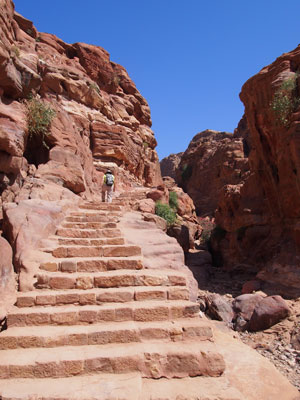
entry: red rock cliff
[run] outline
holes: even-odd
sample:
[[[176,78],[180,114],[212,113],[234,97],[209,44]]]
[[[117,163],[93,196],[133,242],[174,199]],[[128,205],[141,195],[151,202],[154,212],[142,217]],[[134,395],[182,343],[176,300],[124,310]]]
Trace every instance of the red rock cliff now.
[[[300,169],[300,113],[299,109],[300,83],[298,72],[300,68],[300,46],[293,51],[282,55],[272,64],[264,68],[244,84],[240,96],[245,106],[245,112],[250,131],[251,149],[249,156],[250,173],[239,185],[228,185],[223,189],[215,221],[226,231],[216,247],[219,251],[227,268],[232,269],[239,265],[252,269],[259,268],[258,278],[290,292],[297,292],[300,288],[299,250],[300,242],[300,187],[299,183]],[[280,101],[280,93],[287,96],[287,115],[279,106],[274,113],[274,98]]]
[[[248,165],[247,158],[244,157],[244,147],[243,138],[238,135],[233,135],[229,133],[210,130],[206,130],[197,134],[190,143],[187,149],[183,154],[177,172],[177,181],[192,198],[199,216],[213,216],[218,204],[219,195],[224,185],[230,183],[235,184],[240,182],[242,174],[248,169]]]
[[[31,22],[14,11],[14,6],[11,0],[0,0],[0,145],[0,193],[2,202],[15,201],[26,198],[41,197],[52,200],[70,196],[74,193],[88,195],[99,190],[100,172],[109,164],[122,181],[128,183],[133,180],[149,186],[159,184],[161,180],[158,158],[155,150],[156,142],[151,127],[150,111],[147,102],[138,91],[124,68],[110,61],[109,54],[102,48],[82,43],[68,44],[51,34],[39,33]],[[42,143],[29,138],[26,120],[26,106],[23,101],[31,92],[35,98],[52,108],[56,114],[49,133],[45,138],[46,146]]]

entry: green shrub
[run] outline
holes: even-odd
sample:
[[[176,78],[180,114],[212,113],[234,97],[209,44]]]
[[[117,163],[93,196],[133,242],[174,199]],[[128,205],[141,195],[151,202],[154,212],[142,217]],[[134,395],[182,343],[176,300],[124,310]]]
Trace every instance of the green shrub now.
[[[177,211],[178,207],[178,197],[176,192],[170,192],[169,195],[169,206],[176,211]]]
[[[43,103],[39,98],[32,97],[25,101],[26,109],[26,115],[27,125],[29,136],[29,138],[37,137],[41,138],[43,144],[48,147],[44,140],[45,136],[49,134],[49,132],[53,118],[55,117],[56,113],[51,107]]]
[[[166,220],[168,226],[169,226],[173,225],[176,221],[176,213],[168,204],[164,204],[158,201],[155,205],[155,214],[161,217]]]
[[[281,85],[279,89],[275,92],[274,97],[271,103],[271,108],[275,116],[276,122],[280,125],[287,127],[290,125],[290,119],[292,112],[294,112],[300,103],[300,99],[297,95],[296,90],[297,92],[297,81],[298,73],[295,76],[284,81]]]

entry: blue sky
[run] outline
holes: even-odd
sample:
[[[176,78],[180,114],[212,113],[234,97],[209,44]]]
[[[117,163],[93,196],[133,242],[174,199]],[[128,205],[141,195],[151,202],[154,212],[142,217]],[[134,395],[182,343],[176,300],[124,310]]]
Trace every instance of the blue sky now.
[[[52,0],[48,2],[37,0],[14,0],[16,10],[27,18],[33,21],[39,31],[52,33],[69,43],[84,42],[104,47],[110,54],[111,60],[125,67],[141,93],[146,99],[150,106],[155,136],[158,142],[157,151],[160,159],[172,153],[184,151],[195,134],[206,129],[212,129],[233,132],[243,114],[244,107],[239,98],[239,92],[244,82],[282,54],[296,48],[300,40],[300,0],[294,0],[155,0]]]

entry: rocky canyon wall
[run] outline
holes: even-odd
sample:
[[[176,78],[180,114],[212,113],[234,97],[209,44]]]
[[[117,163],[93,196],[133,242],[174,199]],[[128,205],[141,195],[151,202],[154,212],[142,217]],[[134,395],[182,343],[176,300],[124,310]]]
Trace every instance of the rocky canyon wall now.
[[[259,271],[257,278],[267,282],[277,289],[292,293],[298,293],[300,288],[299,248],[300,242],[300,194],[299,190],[300,162],[300,130],[299,91],[300,47],[293,51],[283,54],[272,64],[264,68],[244,84],[240,96],[245,106],[245,113],[250,131],[251,149],[249,153],[249,162],[250,172],[246,178],[237,185],[228,185],[223,188],[221,197],[216,214],[216,221],[224,230],[223,238],[216,246],[222,255],[224,265],[231,270],[240,264],[251,269],[255,266]]]
[[[177,181],[193,199],[199,216],[214,216],[217,229],[211,242],[217,264],[229,270],[247,270],[257,274],[258,285],[293,296],[299,294],[300,286],[299,250],[300,242],[300,198],[299,194],[300,158],[300,77],[300,46],[293,51],[282,55],[272,64],[264,68],[244,84],[240,97],[245,106],[245,114],[234,133],[217,132],[208,130],[198,133],[192,140],[187,150],[183,153],[177,172]]]
[[[243,136],[240,134],[232,135],[231,133],[207,130],[197,134],[190,143],[186,151],[182,154],[180,162],[176,172],[176,180],[181,187],[188,193],[195,203],[197,214],[199,216],[213,216],[218,204],[220,193],[225,184],[235,184],[240,182],[242,176],[248,169],[248,161],[245,157]]]
[[[12,262],[8,262],[12,257],[19,289],[26,290],[39,261],[39,255],[35,251],[41,240],[55,231],[56,226],[68,210],[79,202],[80,198],[91,199],[100,195],[103,174],[108,167],[115,172],[118,192],[135,184],[149,186],[158,185],[162,182],[158,158],[155,148],[157,144],[151,126],[150,108],[123,67],[111,61],[108,52],[100,47],[82,43],[68,44],[51,34],[38,32],[33,23],[17,13],[11,0],[0,0],[0,231],[9,241],[11,248],[8,256],[9,243],[2,240],[0,250],[7,253],[0,268],[0,285],[8,293],[14,293],[15,285]],[[12,303],[11,297],[7,296],[7,301],[0,305],[0,323],[7,304]]]
[[[120,181],[128,185],[132,181],[151,186],[161,182],[158,158],[155,150],[156,142],[151,127],[150,111],[147,102],[141,95],[123,67],[111,61],[108,52],[99,47],[82,43],[68,44],[51,34],[38,32],[31,22],[14,11],[14,6],[11,0],[0,0],[0,160],[0,194],[2,203],[37,197],[53,200],[64,198],[72,198],[73,193],[88,196],[99,191],[100,173],[108,165],[113,168]],[[30,96],[56,112],[49,132],[42,142],[37,135],[30,135],[27,122],[28,116],[28,104],[25,100]]]

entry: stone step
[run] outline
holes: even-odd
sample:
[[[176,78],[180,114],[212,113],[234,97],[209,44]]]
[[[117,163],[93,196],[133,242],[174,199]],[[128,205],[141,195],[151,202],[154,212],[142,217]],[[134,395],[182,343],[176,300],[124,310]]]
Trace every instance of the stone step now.
[[[82,223],[85,222],[96,222],[109,223],[107,222],[115,223],[119,222],[120,219],[116,216],[111,216],[107,213],[103,214],[93,213],[88,213],[90,214],[84,213],[80,214],[76,213],[75,215],[71,214],[65,218],[65,221],[68,222]]]
[[[35,285],[37,289],[52,289],[56,290],[63,289],[81,289],[122,287],[135,286],[186,286],[186,278],[184,274],[181,274],[177,271],[173,272],[169,270],[162,270],[158,271],[152,270],[131,270],[127,271],[117,270],[111,270],[113,271],[108,271],[92,273],[79,272],[68,274],[60,272],[40,272],[36,274],[37,282]]]
[[[7,324],[9,328],[15,326],[48,325],[84,325],[103,322],[138,321],[142,322],[151,321],[161,321],[172,320],[180,318],[190,318],[199,316],[199,304],[183,300],[171,300],[153,301],[134,302],[130,302],[122,304],[118,303],[108,303],[100,305],[86,305],[80,306],[72,305],[68,305],[52,307],[29,307],[19,308],[14,306],[10,310],[7,317]]]
[[[80,210],[81,209],[88,210],[97,210],[114,211],[122,211],[122,206],[109,203],[102,203],[94,204],[90,203],[92,204],[87,204],[79,205]]]
[[[53,250],[52,251],[52,255],[57,258],[83,257],[120,257],[141,256],[141,249],[139,246],[131,245],[114,245],[92,246],[83,246],[72,245],[68,246],[61,246]]]
[[[229,382],[227,377],[221,376],[216,379],[209,377],[202,376],[198,377],[190,377],[179,379],[152,379],[142,378],[140,373],[135,373],[125,374],[94,374],[82,376],[74,376],[66,378],[45,378],[9,379],[0,381],[0,392],[2,400],[97,400],[217,400],[245,400],[245,396]]]
[[[186,341],[213,341],[213,332],[210,324],[197,318],[172,321],[148,322],[115,322],[103,324],[64,326],[43,326],[13,327],[0,333],[0,350],[23,348],[31,348],[68,346],[101,345],[116,343],[146,342],[150,340],[169,341],[177,342]]]
[[[0,398],[3,400],[115,400],[119,399],[126,400],[139,400],[138,396],[141,389],[141,385],[142,379],[139,373],[133,373],[131,374],[97,374],[81,376],[74,376],[67,378],[42,378],[10,379],[0,380]]]
[[[62,228],[73,229],[81,229],[79,230],[86,229],[113,229],[117,228],[117,223],[113,222],[63,222],[61,225]]]
[[[156,300],[189,300],[189,293],[188,288],[184,287],[170,286],[168,287],[154,286],[148,287],[135,287],[117,288],[101,289],[79,290],[56,291],[50,290],[39,290],[27,292],[19,292],[17,295],[16,307],[55,306],[70,304],[85,305],[108,303],[122,303],[135,301]]]
[[[206,376],[217,377],[222,375],[225,369],[225,364],[222,355],[216,352],[214,344],[209,342],[182,342],[179,347],[176,342],[166,343],[153,342],[99,345],[75,346],[67,346],[51,348],[37,348],[4,350],[0,351],[0,379],[23,378],[67,377],[75,375],[83,375],[107,373],[119,374],[123,373],[140,372],[144,378],[182,378],[190,376]]]
[[[81,257],[76,257],[72,258],[57,258],[50,261],[40,264],[40,269],[46,271],[53,272],[57,272],[59,271],[68,273],[73,272],[99,272],[117,270],[124,269],[129,270],[127,269],[139,270],[143,268],[142,260],[138,257],[111,257],[107,258],[103,257],[91,257],[87,258]]]
[[[58,228],[56,235],[61,237],[76,238],[107,238],[118,237],[122,236],[120,229],[109,229],[111,228],[104,229],[88,229],[68,228]]]
[[[87,246],[93,246],[112,245],[124,245],[125,241],[123,237],[95,239],[83,238],[65,238],[57,236],[55,237],[54,237],[57,241],[59,245],[66,245]]]

